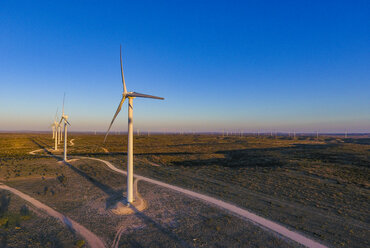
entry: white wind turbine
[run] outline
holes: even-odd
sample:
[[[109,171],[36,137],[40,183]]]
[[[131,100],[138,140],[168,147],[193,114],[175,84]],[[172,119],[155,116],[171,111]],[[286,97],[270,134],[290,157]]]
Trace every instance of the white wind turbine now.
[[[52,139],[56,138],[55,137],[55,124],[53,124],[55,123],[51,124],[52,130]]]
[[[64,126],[64,152],[63,159],[66,163],[67,159],[67,124],[70,125],[70,123],[68,121],[68,115],[65,115],[64,112],[64,107],[65,95],[64,93],[63,102],[63,106],[62,115],[59,123],[59,127],[61,123],[63,120]]]
[[[62,138],[61,131],[61,126],[58,122],[57,127],[57,134],[58,138],[57,141],[59,145]]]
[[[59,125],[57,121],[57,115],[58,109],[57,109],[54,120],[54,123],[51,125],[53,130],[53,138],[55,142],[54,151],[58,150],[58,142],[59,138],[58,129]]]
[[[55,120],[55,145],[54,150],[56,151],[58,150],[59,134],[58,130],[59,128],[58,122]]]
[[[63,138],[62,127],[61,123],[58,123],[59,127],[59,145],[62,140],[63,142]],[[64,105],[64,101],[63,99],[63,103]],[[63,107],[64,109],[64,106]]]
[[[55,139],[56,137],[56,132],[57,124],[57,120],[56,122],[57,117],[58,107],[57,109],[54,120],[53,124],[51,124],[53,134],[52,139]]]
[[[121,74],[122,78],[123,88],[122,98],[120,103],[112,120],[105,136],[104,142],[105,142],[112,125],[115,119],[120,111],[123,104],[127,97],[129,101],[128,106],[128,138],[127,159],[127,200],[128,204],[132,203],[134,199],[133,198],[133,99],[137,97],[158,99],[163,100],[165,98],[149,95],[143,94],[135,92],[127,92],[124,77],[122,59],[121,46],[120,48],[120,52]]]

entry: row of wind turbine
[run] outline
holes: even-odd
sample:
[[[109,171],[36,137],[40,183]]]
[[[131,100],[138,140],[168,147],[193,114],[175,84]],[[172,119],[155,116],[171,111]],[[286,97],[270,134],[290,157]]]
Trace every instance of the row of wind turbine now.
[[[63,121],[64,133],[64,148],[63,159],[66,163],[67,159],[67,125],[71,126],[70,125],[70,123],[68,121],[68,115],[65,115],[64,110],[65,95],[64,93],[63,102],[62,115],[60,120],[59,123],[60,126]]]
[[[54,121],[52,125],[51,125],[53,133],[53,138],[55,142],[54,149],[56,152],[58,149],[58,143],[59,145],[62,137],[61,134],[61,129],[59,124],[57,120],[57,118],[58,108],[57,110],[54,119]]]
[[[62,127],[63,127],[64,135],[64,144],[63,155],[63,159],[66,163],[67,159],[67,125],[71,125],[68,121],[68,115],[65,115],[64,110],[65,95],[64,93],[63,102],[62,114],[59,123],[57,120],[59,119],[57,118],[58,108],[55,116],[54,121],[52,125],[51,125],[53,133],[54,145],[54,150],[57,151],[58,149],[58,143],[59,145],[61,141],[63,141]]]

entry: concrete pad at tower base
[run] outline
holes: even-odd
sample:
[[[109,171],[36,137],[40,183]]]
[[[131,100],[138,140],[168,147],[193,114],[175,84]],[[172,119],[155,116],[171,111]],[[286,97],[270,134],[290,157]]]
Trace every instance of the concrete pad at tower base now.
[[[67,159],[66,163],[67,162],[68,163],[78,161],[81,159]],[[58,164],[62,164],[66,162],[62,160],[57,162]]]
[[[147,202],[145,201],[138,191],[138,189],[137,185],[139,181],[138,179],[135,179],[134,184],[134,193],[135,197],[133,202],[129,204],[126,197],[119,199],[110,206],[108,210],[115,214],[120,215],[126,215],[133,214],[137,212],[140,212],[146,209],[148,206]]]
[[[140,212],[146,209],[148,205],[147,204],[147,203],[143,198],[139,197],[135,199],[135,201],[129,204],[128,203],[126,198],[124,198],[121,200],[117,202],[109,208],[109,212],[110,211],[115,214],[120,215],[128,215],[133,214],[137,212]]]

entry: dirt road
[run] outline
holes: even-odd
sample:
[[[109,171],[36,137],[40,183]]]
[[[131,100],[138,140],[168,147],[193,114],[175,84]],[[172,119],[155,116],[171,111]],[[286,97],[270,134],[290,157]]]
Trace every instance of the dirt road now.
[[[138,175],[134,175],[135,178],[151,183],[170,189],[180,192],[187,195],[217,206],[230,212],[246,219],[254,223],[270,230],[284,237],[294,241],[298,243],[307,247],[318,248],[323,248],[327,246],[321,244],[316,241],[306,237],[294,231],[292,231],[281,225],[269,220],[252,213],[244,209],[238,207],[234,205],[215,198],[185,189],[156,180],[148,178]],[[101,159],[86,157],[78,157],[84,159],[89,159],[99,161],[105,164],[112,170],[125,175],[128,174],[124,171],[115,167],[114,165],[107,161]]]
[[[105,245],[100,238],[90,231],[83,226],[71,219],[48,206],[42,203],[28,195],[25,194],[15,189],[3,184],[0,184],[0,189],[8,190],[9,191],[27,201],[33,205],[37,208],[45,211],[49,215],[58,219],[65,225],[80,235],[86,240],[90,247],[95,248],[104,248]]]
[[[212,197],[195,192],[159,181],[138,175],[134,175],[135,178],[151,183],[182,193],[189,196],[219,207],[256,224],[266,229],[276,233],[280,235],[285,238],[287,238],[307,247],[318,248],[323,248],[328,247],[297,232],[290,230],[283,226],[279,224],[264,218],[234,205]],[[112,170],[121,174],[128,175],[125,171],[117,168],[109,162],[101,159],[88,157],[76,157],[76,158],[93,160],[101,162],[108,166]]]

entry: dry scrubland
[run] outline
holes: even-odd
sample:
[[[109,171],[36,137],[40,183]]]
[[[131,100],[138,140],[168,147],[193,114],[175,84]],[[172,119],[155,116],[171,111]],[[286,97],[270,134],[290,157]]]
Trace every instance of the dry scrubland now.
[[[295,229],[330,246],[341,247],[369,247],[370,225],[370,193],[370,137],[343,138],[337,137],[321,137],[318,141],[311,137],[300,137],[296,140],[285,137],[249,137],[202,135],[152,135],[148,136],[135,136],[135,173],[156,179],[219,198],[250,210],[260,215]],[[76,220],[101,237],[110,246],[113,242],[118,229],[122,234],[119,244],[129,246],[237,246],[290,246],[295,244],[287,242],[242,220],[202,203],[156,186],[139,181],[139,190],[142,196],[149,201],[149,209],[131,216],[115,217],[107,209],[125,191],[125,178],[108,170],[99,162],[84,160],[73,161],[67,166],[57,162],[58,158],[45,157],[46,150],[34,156],[27,153],[32,150],[48,148],[53,145],[50,135],[20,134],[0,134],[0,177],[1,181],[30,195]],[[98,157],[111,162],[115,165],[123,167],[126,160],[126,137],[115,135],[109,136],[107,144],[103,145],[103,135],[84,135],[70,134],[76,145],[69,147],[70,155]],[[1,233],[11,237],[24,230],[23,225],[34,225],[39,218],[34,217],[20,222],[21,229],[6,227],[1,223]],[[57,239],[63,244],[64,236]],[[74,236],[74,243],[80,239]],[[25,230],[25,238],[30,234]]]
[[[65,227],[55,219],[39,211],[28,205],[25,201],[18,197],[9,193],[8,191],[0,190],[0,247],[71,247],[84,242],[83,240],[71,232],[66,232]]]

